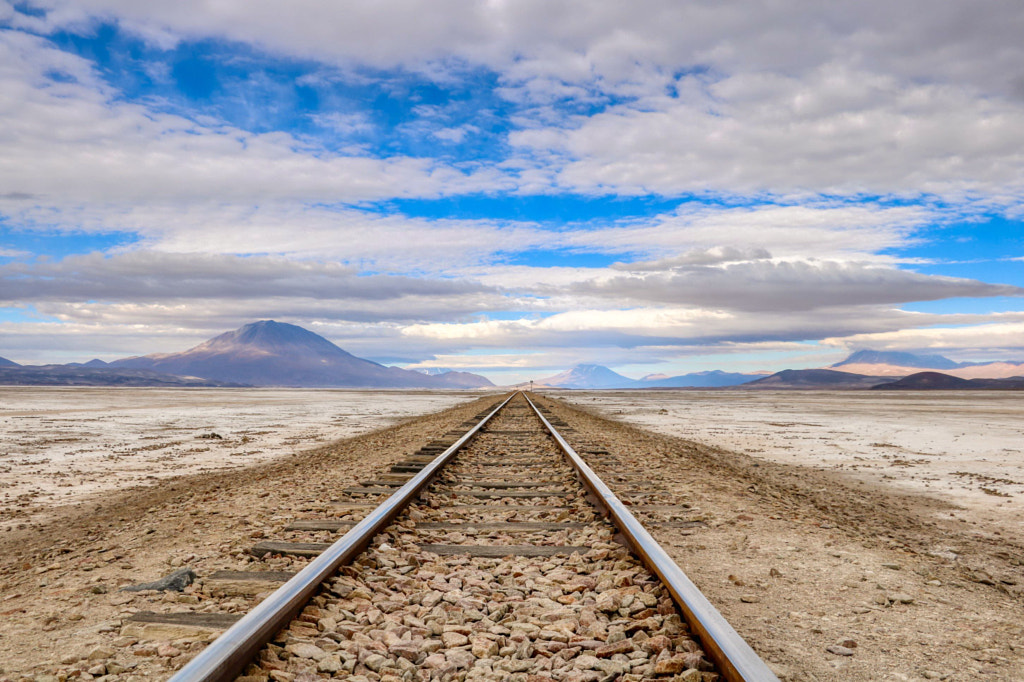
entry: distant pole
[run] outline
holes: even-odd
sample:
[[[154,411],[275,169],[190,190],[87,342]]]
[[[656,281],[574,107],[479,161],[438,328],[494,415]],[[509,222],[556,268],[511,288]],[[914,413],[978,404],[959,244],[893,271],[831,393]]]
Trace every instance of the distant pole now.
[[[534,384],[533,380],[530,380],[530,392],[533,392],[533,384]]]

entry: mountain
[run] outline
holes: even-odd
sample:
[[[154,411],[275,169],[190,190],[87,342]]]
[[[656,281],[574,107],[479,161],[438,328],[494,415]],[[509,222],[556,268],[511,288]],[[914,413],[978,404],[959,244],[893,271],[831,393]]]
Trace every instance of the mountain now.
[[[903,367],[930,369],[956,369],[963,365],[940,355],[935,354],[925,355],[920,355],[908,352],[894,351],[860,350],[853,353],[844,360],[830,366],[834,368],[846,365],[863,364],[889,365]]]
[[[867,376],[845,372],[826,369],[806,369],[802,370],[784,370],[772,375],[744,384],[739,388],[748,389],[866,389],[883,383],[893,381],[892,377],[876,376]]]
[[[764,376],[738,373],[731,373],[718,370],[711,370],[669,377],[662,375],[650,375],[640,380],[641,387],[659,388],[682,387],[702,387],[706,388],[734,386],[748,383]]]
[[[437,378],[409,370],[386,366],[354,356],[322,337],[299,326],[273,321],[259,321],[220,335],[186,351],[127,358],[111,362],[110,367],[149,370],[174,374],[192,375],[215,380],[263,386],[318,387],[425,388],[475,388],[493,386],[490,381],[478,375],[455,371]]]
[[[417,368],[412,370],[429,376],[437,376],[453,372],[454,370],[447,368]]]
[[[538,384],[567,389],[597,389],[630,388],[636,387],[639,382],[619,374],[603,366],[590,364],[578,364],[572,368],[555,375],[537,381]]]
[[[1002,378],[994,379],[990,378],[966,379],[938,372],[919,372],[895,381],[872,387],[877,390],[1024,390],[1024,377]]]
[[[97,359],[93,359],[85,363],[68,363],[64,366],[71,367],[76,367],[99,368],[109,367],[109,364],[101,360]]]
[[[1005,378],[1024,375],[1024,362],[1004,361],[976,362],[957,362],[940,355],[923,355],[905,352],[861,350],[854,353],[844,360],[831,366],[846,372],[872,376],[902,377],[914,374],[921,370],[941,370],[948,375],[965,379],[984,378]]]
[[[215,381],[192,376],[175,376],[142,369],[118,369],[90,367],[70,365],[14,366],[8,365],[0,366],[0,385],[59,386],[106,386],[139,387],[219,387],[240,385],[219,381]]]
[[[0,357],[0,367],[19,367],[19,364],[5,358]]]

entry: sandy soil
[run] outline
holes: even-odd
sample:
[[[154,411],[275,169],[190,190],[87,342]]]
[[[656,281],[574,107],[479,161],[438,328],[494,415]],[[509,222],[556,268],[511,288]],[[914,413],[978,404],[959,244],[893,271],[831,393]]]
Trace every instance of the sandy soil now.
[[[746,453],[757,459],[844,472],[872,484],[884,483],[906,492],[927,493],[956,506],[954,513],[989,533],[998,531],[1024,542],[1024,398],[1014,392],[926,392],[886,393],[865,391],[748,393],[739,391],[563,392],[565,399],[588,408],[604,416],[715,447]]]
[[[438,410],[475,397],[476,393],[450,392],[254,389],[217,389],[0,387],[0,530],[46,516],[56,506],[77,502],[90,495],[135,485],[155,483],[170,476],[237,468],[394,424],[408,417]]]
[[[625,499],[671,500],[685,518],[704,520],[703,528],[657,527],[654,535],[734,626],[787,682],[830,680],[1024,680],[1024,543],[953,503],[958,489],[920,489],[913,478],[905,488],[883,471],[841,469],[772,460],[764,453],[744,454],[608,420],[557,399],[546,400],[554,411],[577,430],[568,437],[577,448],[604,447],[626,464],[614,471],[599,471]],[[193,585],[183,594],[121,593],[117,587],[156,578],[186,564],[202,576],[221,569],[242,570],[253,561],[244,551],[258,538],[278,537],[289,518],[327,516],[342,487],[372,477],[440,433],[478,412],[485,398],[379,431],[363,434],[308,452],[228,471],[204,472],[167,479],[160,485],[97,493],[83,503],[56,508],[51,519],[0,533],[0,680],[93,679],[90,669],[107,659],[87,657],[108,646],[134,666],[106,676],[109,681],[164,679],[204,644],[187,637],[159,646],[122,635],[121,622],[134,611],[194,609],[226,613],[246,611],[253,603],[242,598],[216,599]],[[773,413],[769,396],[759,393],[761,416],[749,416],[748,446],[731,440],[730,447],[761,448],[775,436],[784,455],[783,423],[809,423],[813,396],[788,398],[809,401],[802,413],[796,405]],[[744,411],[708,400],[702,406],[690,404],[686,425],[713,424],[712,414],[721,409],[721,432],[706,440],[727,443],[727,414]],[[675,407],[635,403],[599,409],[638,411],[627,419]],[[867,406],[860,427],[837,428],[833,437],[877,437],[857,430],[872,424]],[[574,393],[567,396],[593,410],[597,397]],[[896,428],[883,442],[900,445]],[[610,395],[607,400],[636,399],[636,394]],[[757,420],[764,432],[758,445]]]

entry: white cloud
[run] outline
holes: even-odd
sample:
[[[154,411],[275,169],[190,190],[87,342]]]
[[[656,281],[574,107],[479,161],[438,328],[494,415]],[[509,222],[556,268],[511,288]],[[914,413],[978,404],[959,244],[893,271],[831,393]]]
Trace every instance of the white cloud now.
[[[822,344],[850,349],[869,348],[880,350],[912,350],[959,351],[960,355],[976,358],[1024,360],[1024,313],[1006,313],[990,316],[1005,321],[965,326],[899,329],[891,331],[861,334],[823,339]]]
[[[224,203],[263,204],[283,201],[301,203],[336,203],[400,197],[428,197],[513,186],[498,172],[485,169],[462,171],[426,158],[396,157],[383,159],[331,154],[283,132],[255,133],[225,125],[198,122],[117,100],[117,94],[99,80],[90,62],[57,49],[44,40],[17,31],[0,31],[0,145],[0,188],[34,197],[37,205],[61,209],[85,203],[93,205],[172,202],[177,205],[214,198]],[[55,71],[66,77],[56,82],[50,76]]]

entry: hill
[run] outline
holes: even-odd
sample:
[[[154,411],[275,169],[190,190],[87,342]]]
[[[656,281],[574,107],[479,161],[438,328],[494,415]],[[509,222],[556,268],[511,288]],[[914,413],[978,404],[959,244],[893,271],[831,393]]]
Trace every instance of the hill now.
[[[761,377],[764,375],[756,375],[725,372],[721,370],[711,370],[669,377],[661,376],[646,377],[639,382],[639,387],[650,388],[672,388],[677,387],[682,388],[686,387],[695,388],[711,388],[735,386],[748,383]]]
[[[0,367],[19,367],[19,364],[5,358],[0,357]]]
[[[1024,377],[988,379],[966,379],[938,372],[919,372],[895,381],[872,387],[876,390],[1024,390]]]
[[[892,377],[868,376],[826,369],[805,369],[803,370],[784,370],[770,376],[747,383],[739,387],[743,389],[868,389],[882,383],[893,381]]]
[[[164,373],[193,375],[215,380],[262,386],[390,388],[475,388],[493,386],[490,381],[481,376],[462,372],[451,372],[438,376],[383,365],[354,356],[321,336],[298,326],[269,320],[248,324],[236,330],[227,332],[183,352],[159,354],[127,358],[109,363],[110,367],[126,369],[145,369]]]

